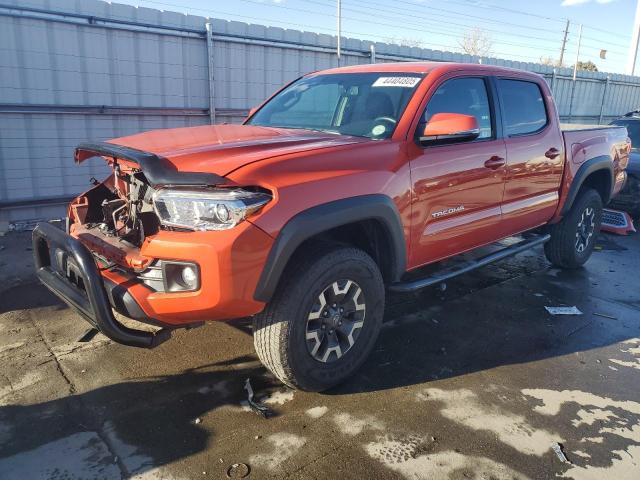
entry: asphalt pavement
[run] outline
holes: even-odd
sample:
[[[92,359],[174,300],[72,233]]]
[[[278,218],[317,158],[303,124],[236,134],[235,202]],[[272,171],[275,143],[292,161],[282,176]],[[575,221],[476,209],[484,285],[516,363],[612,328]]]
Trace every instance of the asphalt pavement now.
[[[99,334],[89,342],[78,342],[89,325],[36,282],[33,277],[29,233],[9,233],[0,239],[0,479],[207,479],[212,478],[375,479],[526,479],[557,478],[638,480],[640,470],[640,236],[600,235],[594,256],[584,269],[568,272],[550,267],[539,248],[450,281],[445,290],[434,287],[412,295],[393,295],[387,298],[386,322],[375,350],[365,365],[349,382],[323,394],[286,390],[259,364],[253,350],[250,322],[209,323],[198,329],[180,331],[168,342],[153,350],[139,350],[115,344]],[[271,418],[263,419],[248,408],[244,386],[248,377],[259,399],[272,410]],[[550,315],[544,306],[577,306],[582,315]]]

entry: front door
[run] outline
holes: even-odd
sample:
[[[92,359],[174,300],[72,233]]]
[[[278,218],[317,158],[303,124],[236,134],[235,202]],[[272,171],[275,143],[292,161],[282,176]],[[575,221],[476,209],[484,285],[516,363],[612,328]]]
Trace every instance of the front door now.
[[[457,76],[443,81],[429,98],[417,128],[417,132],[422,132],[427,122],[435,113],[457,113],[476,116],[481,132],[477,140],[441,145],[424,146],[415,141],[409,145],[413,189],[412,210],[412,234],[409,267],[414,268],[500,239],[501,204],[505,181],[506,149],[503,141],[496,128],[498,124],[491,86],[488,78]]]

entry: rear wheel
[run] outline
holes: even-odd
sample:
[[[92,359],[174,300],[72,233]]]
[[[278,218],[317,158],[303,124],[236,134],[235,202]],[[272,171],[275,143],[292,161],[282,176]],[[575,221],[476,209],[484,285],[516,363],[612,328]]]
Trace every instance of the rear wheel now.
[[[381,326],[384,308],[384,284],[378,267],[366,253],[358,249],[347,247],[321,247],[319,251],[310,252],[306,260],[292,262],[293,266],[285,271],[285,278],[271,301],[263,312],[254,317],[254,344],[258,355],[263,364],[284,383],[292,387],[310,391],[321,391],[340,383],[355,372],[363,363],[373,347]]]
[[[568,213],[561,222],[550,227],[551,239],[545,245],[545,253],[548,260],[556,266],[569,269],[581,267],[590,257],[595,245],[595,239],[599,231],[602,218],[602,200],[598,192],[592,189],[585,189],[581,193]]]

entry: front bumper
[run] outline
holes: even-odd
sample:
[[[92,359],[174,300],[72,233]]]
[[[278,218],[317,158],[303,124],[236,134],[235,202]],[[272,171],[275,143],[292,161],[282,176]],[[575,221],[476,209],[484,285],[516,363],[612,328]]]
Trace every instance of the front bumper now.
[[[129,328],[117,321],[113,315],[112,306],[104,281],[89,250],[76,239],[50,224],[42,223],[33,230],[33,246],[36,274],[45,286],[70,306],[79,312],[90,324],[109,338],[124,345],[147,348],[152,348],[167,340],[170,336],[170,329],[163,328],[155,333]],[[116,297],[129,309],[140,308],[125,294]],[[114,290],[110,284],[111,299],[114,299]]]

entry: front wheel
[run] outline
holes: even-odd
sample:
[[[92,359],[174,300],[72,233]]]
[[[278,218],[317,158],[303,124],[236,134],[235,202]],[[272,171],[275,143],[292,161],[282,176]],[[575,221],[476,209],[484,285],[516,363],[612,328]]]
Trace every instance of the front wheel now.
[[[294,261],[292,266],[285,271],[285,276],[276,293],[264,311],[254,317],[254,345],[260,360],[279,380],[292,387],[310,391],[322,391],[340,383],[353,374],[362,364],[371,351],[377,338],[382,322],[385,292],[382,277],[376,263],[363,250],[347,247],[322,247],[306,259]]]
[[[602,200],[598,192],[592,189],[585,189],[578,197],[567,215],[559,223],[552,226],[550,230],[551,238],[545,245],[545,253],[548,260],[557,267],[572,269],[580,267],[589,259],[594,249],[596,236],[600,230],[603,209]]]

